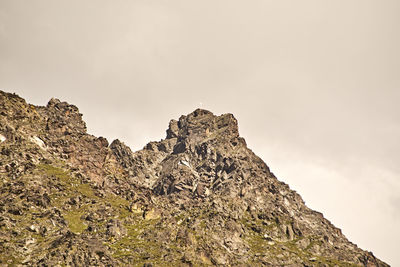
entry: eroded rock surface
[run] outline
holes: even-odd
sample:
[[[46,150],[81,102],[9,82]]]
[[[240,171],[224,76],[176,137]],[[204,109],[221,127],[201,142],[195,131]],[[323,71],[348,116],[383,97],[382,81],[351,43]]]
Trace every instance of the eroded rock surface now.
[[[109,144],[105,138],[89,135],[77,107],[52,98],[46,107],[32,106],[18,96],[0,91],[0,265],[59,266],[207,266],[211,265],[224,266],[388,266],[370,252],[364,251],[351,242],[321,214],[308,208],[298,194],[276,178],[265,163],[248,148],[244,139],[240,137],[237,122],[232,114],[215,115],[209,111],[198,109],[169,123],[166,139],[148,144],[141,150],[134,152],[121,141],[115,140]]]

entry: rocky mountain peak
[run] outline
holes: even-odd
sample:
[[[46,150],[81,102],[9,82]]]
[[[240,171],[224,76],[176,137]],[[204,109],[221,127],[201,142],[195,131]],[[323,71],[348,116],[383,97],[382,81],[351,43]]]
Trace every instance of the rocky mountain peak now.
[[[77,107],[53,98],[45,107],[31,105],[16,95],[0,91],[0,265],[57,266],[243,266],[388,266],[369,252],[364,251],[351,242],[320,213],[309,209],[298,194],[276,178],[265,163],[248,148],[244,139],[239,136],[237,120],[231,114],[215,115],[209,111],[198,109],[169,123],[166,139],[149,143],[141,150],[134,152],[120,140],[114,140],[110,145],[105,138],[92,136],[86,132],[86,125]]]
[[[113,142],[110,147],[118,160],[133,176],[140,177],[136,180],[138,185],[152,190],[157,194],[165,194],[182,193],[189,198],[206,197],[224,187],[225,191],[230,188],[237,193],[238,189],[237,184],[251,175],[245,173],[239,163],[238,154],[242,157],[256,157],[246,146],[245,140],[239,137],[237,121],[232,114],[225,114],[218,116],[209,111],[201,109],[197,109],[186,116],[182,116],[177,120],[171,120],[167,132],[167,138],[158,142],[152,142],[146,145],[143,150],[134,153],[125,145],[118,140]],[[268,168],[259,158],[254,162],[259,162],[264,172],[269,172]]]
[[[174,138],[178,138],[178,146],[175,150],[178,152],[183,149],[184,146],[196,145],[210,140],[227,141],[232,140],[239,137],[238,126],[237,121],[232,114],[225,114],[218,116],[214,115],[212,112],[202,109],[196,109],[195,111],[185,116],[181,116],[178,121],[174,120],[170,121],[167,131],[167,139]]]
[[[59,99],[53,98],[48,102],[45,111],[48,118],[46,128],[54,134],[85,134],[87,129],[85,123],[82,119],[82,115],[77,107],[66,102],[61,102]]]

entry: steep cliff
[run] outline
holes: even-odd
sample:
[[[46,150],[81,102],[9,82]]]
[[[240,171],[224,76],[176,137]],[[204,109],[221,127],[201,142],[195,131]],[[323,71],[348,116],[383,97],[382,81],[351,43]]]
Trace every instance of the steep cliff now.
[[[388,266],[368,252],[364,251],[351,242],[320,213],[309,209],[298,194],[276,178],[265,163],[248,148],[244,139],[240,137],[236,119],[230,114],[217,116],[208,111],[199,109],[168,124],[166,139],[148,144],[140,151],[134,152],[120,140],[114,140],[110,145],[105,138],[92,136],[86,132],[86,126],[77,107],[55,99],[50,100],[46,107],[32,106],[18,96],[0,91],[0,265],[58,266],[209,266]]]

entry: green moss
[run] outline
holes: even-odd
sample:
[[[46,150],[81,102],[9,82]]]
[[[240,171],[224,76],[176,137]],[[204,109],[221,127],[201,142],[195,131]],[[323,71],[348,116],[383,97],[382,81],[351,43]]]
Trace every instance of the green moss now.
[[[84,213],[83,211],[79,210],[73,210],[75,211],[70,211],[66,213],[63,217],[64,217],[68,224],[69,230],[70,228],[71,232],[78,234],[82,233],[87,227],[87,226],[81,218]]]
[[[253,236],[248,236],[246,239],[249,245],[250,249],[250,250],[252,253],[253,254],[262,253],[270,249],[270,247],[263,237],[259,235],[251,235]]]
[[[112,207],[118,211],[119,217],[120,218],[122,219],[130,216],[131,214],[131,212],[129,210],[129,206],[130,202],[127,200],[119,196],[111,195],[110,194],[105,197],[106,198],[99,200],[106,203],[109,203]]]
[[[63,209],[65,208],[65,203],[71,198],[81,196],[87,199],[86,203],[90,203],[90,200],[95,200],[97,204],[88,206],[88,204],[85,204],[78,208],[74,208],[73,210],[63,212],[63,217],[67,222],[70,230],[75,233],[81,233],[88,227],[81,218],[82,215],[86,213],[92,208],[99,205],[103,206],[106,205],[111,205],[113,209],[120,219],[129,217],[131,214],[128,208],[129,206],[129,201],[121,197],[110,194],[107,195],[103,198],[96,196],[95,192],[89,183],[81,183],[81,180],[75,177],[61,167],[63,166],[54,166],[46,164],[41,164],[37,166],[37,170],[41,173],[45,175],[53,178],[53,182],[55,182],[57,186],[53,186],[52,192],[49,197],[53,206]]]
[[[92,199],[96,199],[97,197],[94,193],[94,192],[90,185],[88,184],[75,184],[76,188],[76,191],[82,195],[86,196],[87,197]]]
[[[174,220],[178,223],[179,222],[183,222],[185,218],[185,214],[183,212],[178,214],[174,217],[176,219]]]
[[[254,234],[245,238],[248,243],[250,248],[250,255],[253,255],[248,262],[256,262],[254,255],[264,255],[268,256],[272,259],[284,251],[288,252],[290,254],[286,258],[282,258],[283,261],[295,261],[295,260],[312,265],[318,265],[325,264],[329,266],[350,267],[357,266],[357,265],[331,258],[322,256],[316,256],[308,251],[309,247],[303,250],[298,247],[297,243],[301,238],[297,238],[293,240],[284,242],[274,241],[273,245],[269,245],[267,241],[259,235]],[[311,258],[315,258],[315,261],[310,261]]]
[[[54,176],[62,180],[69,179],[70,177],[69,173],[68,173],[62,169],[48,164],[39,164],[38,166],[37,164],[37,169],[41,170],[46,174],[49,176]]]
[[[57,207],[61,207],[68,198],[75,197],[81,195],[87,197],[91,199],[96,199],[96,197],[93,190],[89,184],[84,184],[77,178],[73,176],[67,171],[59,167],[54,166],[46,164],[39,164],[36,169],[41,173],[49,177],[53,178],[52,180],[56,188],[52,188],[53,193],[49,195],[53,205]],[[61,194],[61,191],[64,191],[68,194]],[[65,190],[59,190],[61,186]]]
[[[22,263],[23,259],[22,257],[18,256],[14,256],[7,253],[6,254],[0,253],[0,264],[5,264],[5,266],[18,266]]]
[[[313,255],[310,251],[313,245],[322,243],[319,237],[305,237],[295,236],[295,240],[285,241],[280,241],[274,240],[274,243],[269,243],[263,236],[263,234],[279,227],[278,221],[282,224],[287,225],[291,223],[289,220],[285,220],[285,218],[279,218],[279,220],[274,221],[269,221],[266,225],[265,221],[252,217],[247,211],[239,221],[247,228],[247,234],[244,238],[248,244],[250,249],[250,258],[248,263],[257,262],[257,255],[263,255],[270,258],[273,260],[278,254],[287,255],[280,259],[288,264],[291,262],[303,262],[312,265],[318,265],[325,264],[329,266],[356,266],[349,263],[326,257]],[[297,242],[304,238],[308,238],[311,242],[304,250],[299,248]],[[252,230],[255,226],[261,230],[260,233]],[[310,258],[315,258],[315,261],[311,262]]]
[[[144,220],[139,216],[130,224],[126,224],[127,234],[126,236],[116,241],[110,240],[110,242],[106,244],[111,248],[114,257],[121,259],[128,257],[133,257],[133,266],[143,266],[143,263],[150,262],[159,266],[163,264],[163,250],[159,241],[146,238],[146,239],[141,236],[145,233],[155,233],[159,220]]]

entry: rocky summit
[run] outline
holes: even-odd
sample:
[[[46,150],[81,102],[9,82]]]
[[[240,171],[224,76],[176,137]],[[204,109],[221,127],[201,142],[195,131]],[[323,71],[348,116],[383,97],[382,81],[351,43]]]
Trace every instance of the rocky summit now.
[[[218,116],[201,108],[170,122],[164,140],[148,143],[142,150],[134,152],[120,140],[114,140],[110,145],[106,138],[89,135],[77,107],[53,98],[45,106],[33,106],[18,96],[0,91],[0,266],[250,266],[389,266],[369,252],[362,250],[352,243],[320,213],[309,209],[298,194],[276,178],[265,163],[248,148],[244,139],[240,137],[236,119],[230,113]]]

